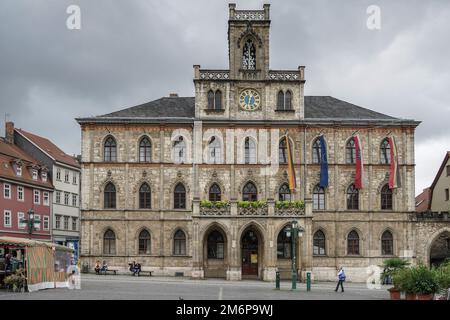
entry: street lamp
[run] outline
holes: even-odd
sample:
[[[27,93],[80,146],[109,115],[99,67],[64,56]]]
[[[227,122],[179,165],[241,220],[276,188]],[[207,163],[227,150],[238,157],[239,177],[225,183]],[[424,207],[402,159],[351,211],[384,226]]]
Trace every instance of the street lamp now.
[[[34,213],[35,212],[31,209],[27,212],[28,216],[28,219],[21,219],[20,222],[23,223],[27,223],[28,227],[28,233],[31,240],[32,237],[32,233],[36,228],[35,229],[35,224],[39,224],[41,222],[40,219],[36,219]]]
[[[295,221],[292,221],[290,226],[287,226],[286,231],[286,236],[291,238],[292,258],[292,290],[296,289],[297,278],[296,261],[296,245],[297,237],[302,237],[304,232],[304,229],[300,226],[298,226],[298,222],[294,220]]]

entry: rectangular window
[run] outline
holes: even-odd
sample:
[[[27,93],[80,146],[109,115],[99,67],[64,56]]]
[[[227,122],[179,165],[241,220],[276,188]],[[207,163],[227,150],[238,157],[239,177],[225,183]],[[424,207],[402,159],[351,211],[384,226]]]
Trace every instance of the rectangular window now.
[[[69,171],[67,170],[65,170],[65,183],[69,183]]]
[[[77,230],[77,219],[76,217],[72,217],[72,230],[75,231]]]
[[[38,190],[34,190],[34,204],[40,204],[40,191]]]
[[[72,206],[76,207],[77,205],[77,196],[76,194],[72,194]]]
[[[23,203],[24,199],[24,187],[22,186],[18,186],[17,189],[17,199],[18,201],[22,201]]]
[[[37,180],[38,178],[38,174],[37,170],[33,169],[32,172],[32,178],[33,180]]]
[[[69,205],[69,194],[68,192],[64,192],[64,203],[65,205]]]
[[[4,184],[4,198],[7,199],[11,199],[11,185],[9,184]]]
[[[56,194],[55,201],[57,204],[61,203],[61,193],[60,191],[56,191]]]
[[[77,175],[75,172],[73,175],[73,184],[76,185],[77,183]]]
[[[49,192],[43,192],[43,203],[45,206],[49,206]]]
[[[11,227],[11,211],[9,210],[5,210],[4,213],[4,227]]]
[[[61,217],[60,215],[56,215],[55,218],[55,229],[60,229],[61,227]]]
[[[42,180],[43,182],[47,182],[47,173],[46,172],[42,172],[41,175]]]
[[[50,217],[46,216],[43,219],[43,229],[45,230],[49,230],[49,218]]]
[[[16,169],[16,175],[18,176],[22,176],[22,167],[21,166],[17,166]]]
[[[61,169],[58,168],[56,174],[56,180],[61,181]]]
[[[450,192],[448,188],[446,189],[445,190],[445,201],[449,201],[450,197]]]
[[[18,228],[21,229],[25,229],[26,225],[25,221],[24,223],[25,215],[23,212],[18,212],[17,217],[18,215]]]
[[[64,218],[64,228],[65,230],[69,230],[69,218],[70,217],[66,216]]]
[[[34,227],[36,230],[40,230],[41,228],[41,219],[40,215],[36,214],[34,216],[35,221],[34,223]]]

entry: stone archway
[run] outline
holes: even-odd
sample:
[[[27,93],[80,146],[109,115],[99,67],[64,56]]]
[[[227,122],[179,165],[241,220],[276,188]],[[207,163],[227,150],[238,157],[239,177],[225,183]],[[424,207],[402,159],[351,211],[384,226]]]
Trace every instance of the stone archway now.
[[[445,230],[438,235],[438,236],[434,238],[431,244],[429,252],[429,261],[431,266],[435,265],[436,266],[444,262],[450,258],[450,231]]]
[[[228,268],[228,262],[227,239],[226,234],[221,227],[213,224],[205,234],[203,241],[203,260],[204,276],[207,278],[226,278],[226,272]]]
[[[256,227],[252,226],[248,226],[242,234],[240,244],[241,242],[241,266],[242,278],[258,279],[262,277],[263,261],[263,254],[264,250],[263,239],[261,234]]]

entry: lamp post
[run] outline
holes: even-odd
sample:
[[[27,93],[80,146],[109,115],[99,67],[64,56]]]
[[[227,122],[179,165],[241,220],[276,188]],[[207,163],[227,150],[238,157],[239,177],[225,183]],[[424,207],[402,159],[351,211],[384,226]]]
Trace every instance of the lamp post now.
[[[28,227],[28,232],[30,240],[31,239],[33,230],[35,230],[35,225],[36,223],[40,223],[40,220],[35,218],[34,211],[31,209],[29,209],[27,213],[28,215],[28,219],[21,219],[20,223],[26,223]]]
[[[294,220],[294,221],[291,222],[291,226],[287,226],[286,233],[287,237],[291,237],[292,259],[292,290],[296,289],[297,278],[296,261],[296,246],[297,236],[302,237],[304,232],[304,228],[298,226],[298,222]]]

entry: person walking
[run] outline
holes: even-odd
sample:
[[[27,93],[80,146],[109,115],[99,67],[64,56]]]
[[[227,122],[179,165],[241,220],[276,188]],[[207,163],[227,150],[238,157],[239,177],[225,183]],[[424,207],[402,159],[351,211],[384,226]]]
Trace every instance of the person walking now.
[[[338,272],[338,282],[336,287],[335,292],[337,292],[339,288],[339,285],[341,288],[341,292],[344,292],[344,289],[343,284],[345,280],[346,277],[345,274],[343,267],[340,267],[339,271]]]

